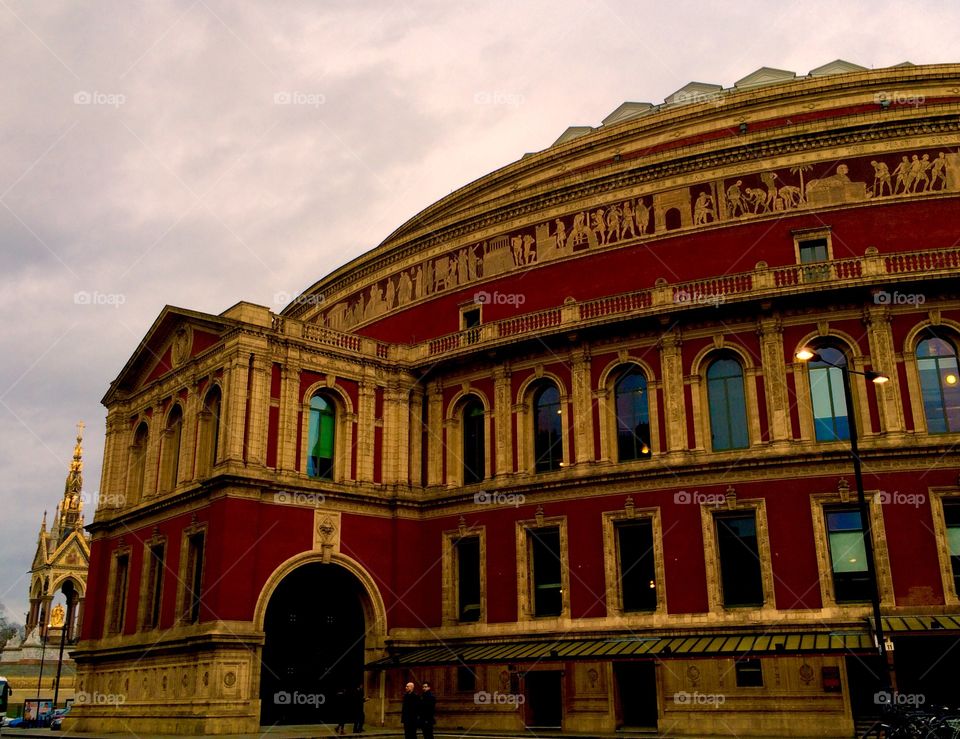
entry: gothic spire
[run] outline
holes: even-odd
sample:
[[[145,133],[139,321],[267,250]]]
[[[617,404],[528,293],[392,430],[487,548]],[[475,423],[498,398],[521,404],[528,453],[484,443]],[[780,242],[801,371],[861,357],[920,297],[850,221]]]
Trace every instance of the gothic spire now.
[[[82,471],[83,467],[82,456],[82,435],[84,424],[81,420],[77,425],[77,431],[76,442],[66,481],[63,499],[58,507],[58,538],[62,541],[73,531],[82,527],[82,490],[83,486]]]

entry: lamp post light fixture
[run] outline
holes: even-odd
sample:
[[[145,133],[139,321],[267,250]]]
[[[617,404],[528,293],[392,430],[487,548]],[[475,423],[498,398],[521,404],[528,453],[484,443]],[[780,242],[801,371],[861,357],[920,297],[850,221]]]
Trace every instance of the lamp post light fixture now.
[[[864,548],[868,575],[876,641],[882,664],[884,685],[883,689],[892,694],[894,688],[893,671],[889,656],[883,628],[880,605],[880,597],[872,535],[873,529],[863,486],[861,463],[858,445],[858,428],[851,395],[849,375],[854,374],[860,375],[879,385],[889,381],[889,377],[881,373],[870,371],[860,371],[851,369],[845,364],[836,364],[824,358],[817,352],[807,347],[802,347],[795,355],[796,359],[804,362],[816,361],[840,370],[843,374],[843,387],[849,427],[849,440],[854,471],[859,511],[863,530]]]

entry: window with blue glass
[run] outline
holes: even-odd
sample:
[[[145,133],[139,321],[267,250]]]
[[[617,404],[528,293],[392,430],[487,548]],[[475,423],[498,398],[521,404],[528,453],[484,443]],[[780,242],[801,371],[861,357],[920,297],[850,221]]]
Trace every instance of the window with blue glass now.
[[[826,515],[830,557],[835,595],[837,603],[869,601],[871,597],[871,584],[866,557],[863,526],[859,508],[841,508],[827,509]]]
[[[533,398],[535,433],[535,472],[544,472],[559,469],[563,460],[562,417],[559,390],[553,384],[545,384],[536,391]]]
[[[333,479],[335,432],[336,410],[331,400],[319,394],[313,396],[310,402],[310,414],[308,440],[307,473],[312,477],[327,479]]]
[[[633,367],[622,374],[615,384],[614,390],[616,411],[618,455],[619,462],[646,458],[650,457],[650,433],[647,384],[645,377],[639,368]]]
[[[956,347],[952,343],[942,338],[930,336],[919,342],[916,353],[923,405],[929,433],[941,433],[960,432],[960,387]]]
[[[839,350],[830,346],[816,349],[820,358],[809,362],[809,372],[811,399],[816,441],[832,441],[849,439],[849,423],[844,390],[844,373],[840,367],[846,366],[846,356]]]
[[[730,357],[721,357],[711,363],[707,371],[707,390],[711,429],[712,449],[718,451],[748,447],[747,420],[742,366],[738,361]]]

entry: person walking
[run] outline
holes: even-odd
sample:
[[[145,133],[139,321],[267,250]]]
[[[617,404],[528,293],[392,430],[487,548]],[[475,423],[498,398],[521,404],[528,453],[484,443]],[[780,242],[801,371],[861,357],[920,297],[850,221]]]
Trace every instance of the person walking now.
[[[408,682],[405,686],[405,692],[402,699],[401,716],[401,722],[404,728],[404,735],[405,739],[417,739],[417,729],[419,721],[420,707],[420,698],[414,691],[414,682]]]
[[[432,692],[430,684],[427,682],[422,683],[422,691],[420,697],[420,723],[424,739],[433,739],[435,716],[436,698]]]
[[[365,700],[363,684],[361,682],[354,691],[352,698],[352,709],[354,717],[353,733],[362,733],[364,730],[364,724],[365,720],[364,707]]]
[[[336,693],[334,697],[334,716],[337,722],[335,731],[337,735],[341,735],[345,734],[345,726],[348,708],[347,702],[348,698],[346,688],[341,688]]]

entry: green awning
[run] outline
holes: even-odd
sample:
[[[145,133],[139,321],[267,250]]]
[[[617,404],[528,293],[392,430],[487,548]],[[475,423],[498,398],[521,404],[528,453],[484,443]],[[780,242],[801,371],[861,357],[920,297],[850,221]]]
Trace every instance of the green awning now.
[[[745,634],[593,638],[595,639],[535,640],[478,644],[457,644],[404,648],[397,648],[392,656],[370,663],[367,667],[375,669],[435,665],[579,660],[615,660],[637,658],[680,658],[696,656],[736,656],[793,653],[821,654],[842,652],[857,653],[874,650],[872,638],[866,631],[838,631],[834,632],[804,632]]]
[[[955,615],[951,616],[937,615],[932,616],[926,615],[912,616],[907,615],[903,616],[883,616],[882,620],[884,631],[894,634],[904,635],[908,633],[918,633],[960,631],[960,616]],[[875,621],[870,617],[869,623],[872,630]]]

